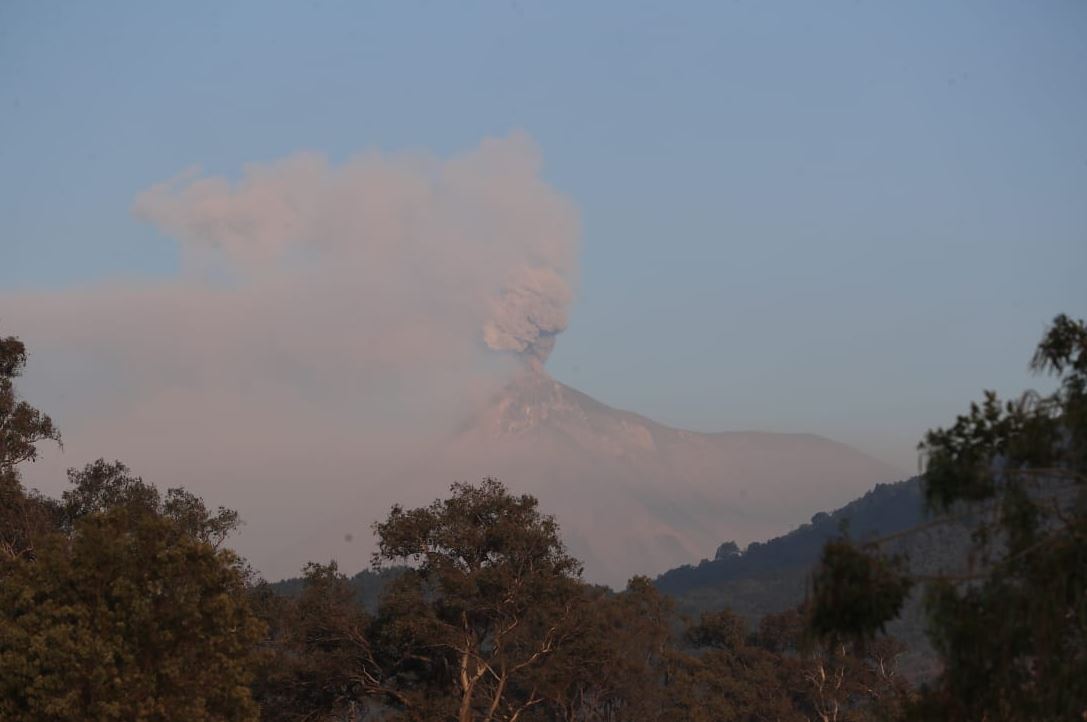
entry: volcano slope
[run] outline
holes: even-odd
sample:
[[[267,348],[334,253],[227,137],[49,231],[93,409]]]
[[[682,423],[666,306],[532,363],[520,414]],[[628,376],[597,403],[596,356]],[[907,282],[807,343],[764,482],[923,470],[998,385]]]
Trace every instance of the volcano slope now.
[[[472,482],[488,476],[501,478],[513,491],[534,494],[545,512],[555,514],[571,552],[584,561],[587,580],[621,587],[634,574],[650,575],[710,555],[724,539],[743,543],[775,537],[809,519],[815,512],[847,503],[880,482],[895,481],[901,476],[892,468],[845,445],[811,434],[752,432],[701,433],[671,428],[634,413],[614,409],[549,377],[539,366],[526,370],[451,438],[448,445],[412,476]]]

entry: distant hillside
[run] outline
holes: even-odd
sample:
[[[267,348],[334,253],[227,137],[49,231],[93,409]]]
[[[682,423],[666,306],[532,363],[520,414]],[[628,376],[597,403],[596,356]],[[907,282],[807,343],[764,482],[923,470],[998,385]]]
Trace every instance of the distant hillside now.
[[[723,544],[716,559],[672,569],[656,578],[656,587],[676,598],[680,612],[692,614],[728,607],[754,622],[764,615],[797,606],[804,598],[810,573],[818,561],[825,542],[846,532],[854,539],[863,540],[886,536],[918,526],[926,521],[920,477],[899,482],[878,485],[862,497],[833,512],[816,514],[810,522],[783,536],[761,543],[752,543],[741,553],[736,545]],[[929,574],[961,570],[965,566],[970,540],[967,521],[931,527],[901,537],[884,546],[888,552],[906,554],[914,572]],[[905,663],[914,677],[931,673],[931,651],[924,633],[924,623],[920,600],[916,595],[907,604],[901,620],[890,625],[888,631],[910,645],[911,653]]]
[[[729,582],[761,576],[769,572],[779,576],[785,570],[799,568],[806,571],[817,561],[825,542],[846,532],[857,540],[897,532],[919,524],[924,518],[920,479],[915,477],[906,481],[878,485],[862,497],[831,513],[820,512],[812,517],[811,521],[786,534],[763,543],[753,542],[741,553],[719,550],[716,560],[703,560],[697,565],[685,565],[661,574],[656,581],[658,588],[676,597],[683,597],[704,588],[715,588]]]

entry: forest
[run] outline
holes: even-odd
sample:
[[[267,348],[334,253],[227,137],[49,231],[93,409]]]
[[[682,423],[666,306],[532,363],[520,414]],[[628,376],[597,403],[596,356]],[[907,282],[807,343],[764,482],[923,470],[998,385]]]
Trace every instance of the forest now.
[[[724,542],[715,559],[653,579],[634,577],[621,592],[589,584],[562,541],[561,521],[541,513],[533,496],[512,494],[499,479],[451,484],[448,495],[418,509],[394,506],[374,528],[378,548],[366,574],[350,578],[333,563],[309,563],[298,580],[274,584],[261,579],[228,545],[242,518],[179,487],[161,490],[120,463],[101,459],[69,471],[69,487],[56,499],[25,487],[20,470],[37,459],[39,444],[62,442],[53,420],[17,394],[16,381],[29,359],[18,337],[0,338],[0,720],[392,720],[521,721],[718,720],[1087,720],[1087,325],[1058,315],[1036,349],[1031,367],[1056,379],[1056,390],[1003,401],[990,393],[947,426],[929,431],[919,446],[926,465],[920,478],[878,489],[843,511],[818,516],[791,535],[743,550]],[[746,596],[735,580],[788,573],[787,586]],[[931,667],[905,669],[908,651],[927,644]]]

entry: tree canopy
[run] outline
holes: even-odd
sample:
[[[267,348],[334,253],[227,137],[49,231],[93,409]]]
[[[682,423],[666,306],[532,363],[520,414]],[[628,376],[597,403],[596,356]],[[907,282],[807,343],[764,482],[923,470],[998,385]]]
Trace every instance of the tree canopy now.
[[[70,536],[49,536],[32,562],[21,560],[10,566],[0,587],[0,667],[4,668],[0,705],[4,719],[103,720],[254,720],[257,709],[248,690],[252,654],[264,631],[248,607],[244,582],[231,556],[194,537],[169,518],[120,507],[79,519]]]
[[[923,584],[931,638],[944,663],[942,675],[921,699],[913,713],[920,719],[973,720],[1065,720],[1087,715],[1087,433],[1087,326],[1062,314],[1055,318],[1032,358],[1031,369],[1056,376],[1058,388],[1048,395],[1031,391],[1003,404],[992,391],[949,426],[929,431],[919,446],[927,461],[923,488],[933,518],[926,525],[967,519],[973,528],[972,564],[967,568],[930,576],[913,575],[906,565],[881,553],[879,541],[859,547],[845,540],[827,545],[815,582],[811,630],[826,639],[839,635],[870,638],[898,612],[910,587]]]
[[[71,487],[57,500],[24,489],[17,466],[37,459],[37,442],[60,439],[50,418],[16,397],[13,381],[26,364],[26,350],[16,338],[0,340],[0,648],[0,718],[7,720],[255,720],[259,711],[249,691],[264,627],[250,609],[245,568],[239,557],[218,547],[238,523],[237,513],[224,509],[211,513],[200,498],[182,489],[171,489],[163,496],[120,463],[100,460],[68,473]]]

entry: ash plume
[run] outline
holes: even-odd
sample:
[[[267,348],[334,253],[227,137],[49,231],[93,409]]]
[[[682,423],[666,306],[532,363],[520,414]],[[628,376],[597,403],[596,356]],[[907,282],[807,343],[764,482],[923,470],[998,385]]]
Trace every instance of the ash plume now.
[[[501,351],[510,351],[540,363],[546,360],[554,346],[555,336],[563,331],[567,324],[567,309],[573,294],[566,281],[551,269],[539,268],[519,271],[492,303],[491,317],[483,327],[484,340],[490,348]]]
[[[173,278],[117,280],[70,289],[0,293],[1,333],[21,336],[33,355],[23,392],[62,425],[67,446],[28,472],[28,480],[50,492],[63,487],[62,467],[86,463],[100,456],[119,458],[159,485],[184,484],[220,503],[237,506],[251,522],[242,551],[261,547],[276,530],[355,495],[394,466],[389,456],[418,453],[506,384],[524,364],[542,362],[565,324],[577,270],[578,217],[573,205],[540,177],[540,153],[526,133],[513,133],[444,159],[422,152],[366,152],[338,164],[308,151],[271,162],[247,165],[237,178],[202,175],[192,169],[137,194],[132,215],[177,241],[179,268]],[[451,481],[442,477],[425,497]],[[378,507],[401,499],[373,499]]]

